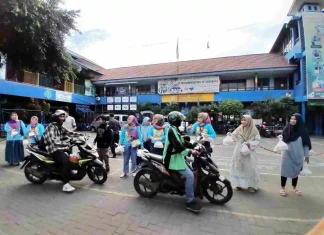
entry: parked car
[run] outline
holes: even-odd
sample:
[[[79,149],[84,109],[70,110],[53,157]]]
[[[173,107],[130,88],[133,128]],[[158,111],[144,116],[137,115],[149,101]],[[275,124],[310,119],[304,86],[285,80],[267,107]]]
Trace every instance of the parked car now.
[[[119,121],[121,125],[122,126],[126,124],[127,124],[128,115],[122,114],[115,114],[115,119]],[[93,122],[89,125],[88,130],[92,132],[96,132],[99,125],[98,121],[97,123],[98,118],[102,115],[98,116],[97,116]],[[107,119],[108,121],[109,117],[109,114],[104,114],[104,115]]]

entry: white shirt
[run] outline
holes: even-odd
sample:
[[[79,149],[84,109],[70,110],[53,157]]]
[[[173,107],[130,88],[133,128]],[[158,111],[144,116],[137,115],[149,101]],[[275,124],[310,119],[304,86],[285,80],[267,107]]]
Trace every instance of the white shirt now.
[[[67,130],[72,131],[73,131],[73,130],[76,126],[76,122],[74,118],[70,116],[68,116],[65,120],[64,124],[63,122],[63,128],[64,126]]]

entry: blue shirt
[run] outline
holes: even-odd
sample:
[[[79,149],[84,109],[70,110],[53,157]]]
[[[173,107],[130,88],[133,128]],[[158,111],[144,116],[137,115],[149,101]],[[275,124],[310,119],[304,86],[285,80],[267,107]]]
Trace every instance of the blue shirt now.
[[[44,133],[45,130],[43,125],[38,123],[34,129],[34,131],[36,135],[38,138],[39,139],[41,138]],[[32,144],[36,144],[36,141],[34,137],[29,137],[29,134],[31,130],[31,126],[30,124],[25,128],[24,135],[29,139],[29,143]]]
[[[192,134],[196,134],[194,135],[198,136],[202,133],[206,134],[209,138],[214,139],[216,138],[216,133],[213,128],[211,124],[205,124],[204,126],[200,126],[199,123],[196,123],[192,126],[192,130],[188,130],[188,133]]]
[[[139,126],[133,127],[128,127],[128,125],[127,125],[123,127],[122,130],[120,137],[119,143],[122,144],[124,144],[125,147],[129,147],[130,145],[130,134],[135,131],[137,132],[138,137],[139,141],[140,139],[141,147],[144,147],[141,133],[140,128]]]
[[[21,135],[21,127],[24,134],[25,129],[25,125],[23,121],[20,121],[20,123],[19,128],[15,131],[17,131],[17,135],[16,135],[13,137],[12,137],[9,123],[7,122],[4,127],[5,132],[7,133],[6,140],[10,141],[15,140],[23,140],[25,136]]]

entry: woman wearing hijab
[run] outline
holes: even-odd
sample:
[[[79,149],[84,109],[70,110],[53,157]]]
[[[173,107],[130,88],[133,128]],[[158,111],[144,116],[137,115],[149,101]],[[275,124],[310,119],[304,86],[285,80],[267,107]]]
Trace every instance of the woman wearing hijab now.
[[[11,113],[10,119],[5,125],[4,129],[7,134],[6,140],[5,155],[5,159],[9,164],[10,165],[18,165],[21,163],[20,162],[24,161],[24,154],[23,139],[24,135],[25,125],[23,122],[18,119],[18,117],[17,113],[13,112],[14,113]]]
[[[150,120],[150,118],[149,117],[145,117],[143,120],[141,127],[141,133],[142,135],[144,148],[148,150],[149,151],[150,151],[151,145],[151,139],[149,137],[149,133],[151,125]]]
[[[205,113],[203,112],[198,114],[197,122],[193,125],[192,125],[187,128],[189,133],[191,134],[195,134],[198,138],[198,136],[202,136],[206,138],[214,139],[216,138],[216,134],[211,124],[211,121],[209,116],[208,113]]]
[[[236,146],[234,150],[232,160],[230,173],[231,177],[232,184],[236,190],[247,189],[251,192],[255,192],[259,187],[259,175],[256,155],[254,150],[256,149],[260,141],[260,135],[258,130],[254,124],[251,115],[244,115],[241,119],[241,125],[232,133],[228,133],[236,142]],[[242,144],[246,143],[246,144],[251,151],[251,153],[244,156],[241,152]]]
[[[131,158],[132,164],[132,170],[133,176],[135,176],[136,166],[137,151],[138,147],[144,148],[143,144],[141,132],[138,121],[136,117],[132,115],[130,115],[127,120],[128,124],[125,125],[122,129],[121,135],[120,137],[119,144],[124,145],[124,163],[123,174],[119,177],[121,178],[125,178],[129,172],[129,161]]]
[[[165,143],[166,137],[167,132],[168,134],[168,129],[165,125],[164,119],[163,115],[157,114],[153,117],[153,124],[150,128],[149,133],[149,137],[151,140],[151,153],[161,155],[163,155],[163,148]],[[155,145],[159,140],[163,145],[163,147],[161,144],[161,148],[157,148]]]
[[[29,141],[30,144],[33,145],[38,144],[38,142],[41,138],[44,133],[44,129],[45,130],[43,125],[38,123],[38,117],[34,116],[32,118],[31,116],[30,124],[26,127],[25,132],[24,131],[26,137],[28,137]]]
[[[286,198],[287,194],[285,189],[287,178],[292,178],[292,184],[294,192],[298,196],[302,196],[302,193],[296,188],[298,180],[298,176],[301,171],[303,167],[303,161],[309,163],[309,152],[312,148],[311,141],[304,123],[300,114],[294,114],[291,118],[289,126],[288,124],[283,131],[283,140],[288,146],[288,150],[283,152],[282,151],[281,172],[281,184],[280,195]]]

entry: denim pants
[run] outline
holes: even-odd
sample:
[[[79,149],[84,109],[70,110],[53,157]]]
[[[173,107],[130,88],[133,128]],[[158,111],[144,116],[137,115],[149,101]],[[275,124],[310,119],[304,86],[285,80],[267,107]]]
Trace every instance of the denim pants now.
[[[185,191],[187,200],[187,204],[188,203],[194,200],[194,175],[192,171],[186,165],[186,169],[184,170],[179,170],[178,172],[186,178],[185,187]]]
[[[124,163],[123,172],[127,174],[128,172],[129,174],[129,161],[131,158],[132,164],[132,170],[133,172],[136,168],[137,149],[138,148],[133,148],[130,146],[125,146],[124,149]]]

